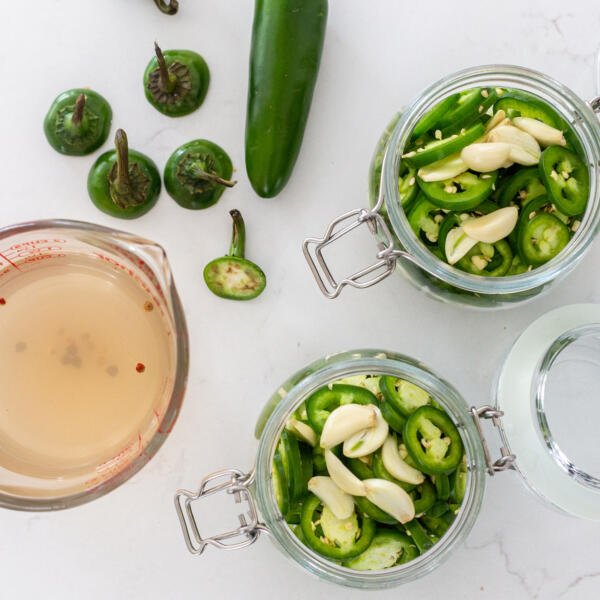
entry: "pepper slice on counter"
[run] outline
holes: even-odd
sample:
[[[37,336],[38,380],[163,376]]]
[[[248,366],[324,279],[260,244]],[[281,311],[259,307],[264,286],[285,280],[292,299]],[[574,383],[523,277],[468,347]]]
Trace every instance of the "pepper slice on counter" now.
[[[539,165],[541,176],[552,200],[560,211],[570,216],[580,215],[585,209],[589,195],[589,173],[588,168],[576,154],[560,146],[549,146],[542,153]]]
[[[206,285],[217,296],[227,299],[236,300],[248,300],[258,297],[266,287],[266,276],[259,266],[245,258],[245,224],[240,212],[234,209],[230,212],[233,222],[233,228],[232,239],[228,255],[213,260],[206,265],[203,274]]]
[[[419,470],[429,474],[450,474],[459,464],[463,455],[463,445],[458,430],[448,415],[432,406],[422,406],[412,413],[405,426],[403,440],[409,454]]]
[[[176,117],[187,115],[199,108],[203,102],[207,93],[210,80],[209,68],[203,58],[195,52],[188,50],[168,50],[163,52],[155,42],[155,56],[149,63],[144,73],[143,80],[146,98],[156,109],[167,116]]]
[[[102,154],[96,161],[89,172],[87,184],[89,195],[96,207],[107,214],[118,218],[131,219],[139,217],[148,212],[157,202],[161,187],[160,175],[153,161],[144,154],[128,148],[128,140],[124,130],[118,129],[115,135],[115,149]]]
[[[177,148],[169,158],[164,169],[164,177],[165,187],[170,196],[182,207],[190,209],[203,209],[214,205],[219,199],[226,187],[234,187],[236,182],[230,180],[233,169],[231,160],[225,151],[219,146],[208,140],[199,139],[187,143]]]
[[[378,405],[377,398],[368,390],[362,387],[344,384],[335,384],[330,387],[325,387],[321,388],[312,394],[306,402],[308,419],[311,426],[318,434],[322,433],[325,422],[333,410],[342,405],[349,404],[359,404],[363,405],[372,404]]]
[[[307,545],[321,555],[338,560],[345,560],[359,555],[367,549],[375,536],[376,528],[375,522],[367,516],[358,514],[360,522],[357,532],[357,537],[353,542],[339,546],[332,540],[326,538],[319,522],[323,509],[323,505],[318,497],[310,495],[306,500],[303,505],[300,525]]]
[[[109,104],[100,94],[89,89],[76,88],[61,93],[53,102],[44,120],[44,132],[49,143],[54,149],[62,154],[74,156],[80,156],[90,154],[100,147],[108,139],[112,118],[112,111]]]
[[[418,185],[430,201],[438,207],[446,210],[461,211],[474,209],[491,195],[498,175],[497,171],[489,173],[479,174],[467,171],[448,180],[436,182],[426,182],[417,177]]]

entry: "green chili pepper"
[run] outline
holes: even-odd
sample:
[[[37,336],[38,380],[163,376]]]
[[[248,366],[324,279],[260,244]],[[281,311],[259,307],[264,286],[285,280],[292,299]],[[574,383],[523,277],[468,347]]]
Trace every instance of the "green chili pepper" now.
[[[199,54],[189,50],[168,50],[163,53],[159,46],[155,42],[155,49],[156,57],[150,61],[144,73],[143,80],[146,98],[156,109],[167,116],[176,117],[187,115],[199,108],[203,102],[208,90],[210,75],[207,64]]]
[[[109,104],[101,95],[91,90],[78,88],[63,92],[54,100],[44,120],[44,130],[47,140],[55,150],[65,155],[78,156],[90,154],[100,147],[108,139],[112,118],[112,112]]]
[[[443,137],[447,137],[475,124],[477,122],[484,124],[489,117],[486,112],[496,101],[499,95],[496,90],[489,88],[475,88],[461,93],[461,97],[454,110],[447,112],[444,116],[443,123],[440,130]],[[464,97],[464,103],[460,103]]]
[[[520,207],[524,206],[531,200],[542,195],[546,194],[546,188],[542,182],[538,168],[535,166],[528,168],[522,168],[513,175],[505,180],[506,182],[499,197],[499,206],[504,207],[514,205]]]
[[[397,531],[391,529],[383,530],[377,532],[368,548],[358,556],[344,562],[344,566],[348,568],[360,571],[379,570],[390,568],[397,564],[403,564],[417,557],[419,553],[415,545],[409,537]]]
[[[434,487],[430,480],[426,478],[423,483],[416,486],[410,493],[415,509],[415,514],[418,515],[425,513],[436,503],[436,492]]]
[[[485,126],[479,123],[462,133],[456,134],[444,139],[432,141],[417,150],[406,153],[403,157],[412,167],[418,168],[440,160],[458,152],[467,146],[473,143],[485,133]]]
[[[441,101],[428,111],[424,115],[415,126],[412,133],[412,138],[416,139],[427,133],[427,132],[434,131],[440,127],[440,121],[444,120],[444,115],[454,108],[460,98],[460,94],[455,93]]]
[[[513,256],[510,246],[506,240],[501,240],[494,244],[478,243],[463,257],[456,263],[455,267],[471,274],[490,277],[497,277],[505,275],[511,267]]]
[[[408,522],[403,525],[404,529],[417,547],[420,553],[424,553],[431,549],[435,543],[435,541],[424,529],[417,519]]]
[[[565,214],[571,216],[577,216],[585,210],[589,195],[589,171],[587,165],[574,153],[560,146],[550,146],[543,151],[539,163],[540,173],[549,194],[556,206]]]
[[[313,393],[306,401],[308,419],[311,426],[318,434],[322,433],[325,422],[332,411],[341,405],[348,404],[378,404],[377,398],[368,390],[362,387],[344,384],[335,384],[330,388],[326,386]]]
[[[272,471],[272,478],[274,495],[278,506],[282,515],[286,515],[289,510],[289,483],[286,476],[280,451],[276,450],[274,457],[274,463]]]
[[[217,202],[226,187],[232,187],[237,183],[230,180],[233,169],[230,158],[221,147],[207,140],[199,139],[187,143],[177,148],[167,161],[164,171],[164,177],[165,187],[170,196],[182,207],[190,209],[203,209],[213,205]]]
[[[431,403],[431,398],[427,392],[420,387],[406,380],[390,376],[382,376],[380,379],[380,389],[387,402],[389,402],[396,411],[405,417],[407,417],[418,408]]]
[[[450,526],[453,522],[455,517],[454,514],[449,511],[438,517],[434,517],[430,515],[424,515],[420,520],[427,529],[428,531],[441,538],[445,535]]]
[[[431,406],[422,406],[412,413],[405,426],[403,440],[409,454],[416,464],[418,469],[428,474],[449,474],[457,467],[463,457],[463,445],[458,430],[450,418],[446,413]]]
[[[437,501],[428,509],[427,514],[430,516],[435,517],[439,517],[451,510],[450,506],[447,502],[443,501]]]
[[[518,233],[518,241],[519,253],[523,261],[534,266],[539,266],[556,257],[570,241],[570,232],[567,226],[554,215],[542,212],[538,214],[531,219],[520,223]]]
[[[178,0],[168,0],[170,1],[162,0],[154,0],[155,3],[159,10],[165,14],[169,15],[173,15],[177,13],[179,6]]]
[[[499,172],[495,171],[490,173],[480,174],[465,172],[450,179],[437,182],[425,182],[421,178],[417,178],[419,186],[431,202],[440,208],[448,210],[461,211],[474,209],[491,195]]]
[[[283,189],[290,177],[300,149],[309,112],[318,72],[325,35],[328,7],[328,0],[256,0],[252,33],[245,142],[245,154],[247,173],[253,188],[260,197],[274,197]]]
[[[301,519],[301,527],[307,545],[321,555],[338,560],[343,560],[357,556],[367,549],[375,536],[376,528],[375,522],[366,516],[361,516],[358,536],[354,542],[344,546],[337,546],[334,541],[325,537],[318,522],[323,506],[321,502],[316,496],[310,495],[303,504]]]
[[[396,411],[393,406],[384,396],[380,401],[379,406],[383,417],[391,428],[398,433],[402,433],[406,422],[406,418],[403,415]]]
[[[450,495],[450,481],[448,475],[443,473],[441,473],[433,476],[435,487],[436,496],[438,500],[448,500]]]
[[[115,135],[115,149],[102,154],[96,161],[89,172],[87,184],[88,192],[93,203],[102,211],[114,217],[129,219],[137,218],[148,212],[156,203],[159,196],[161,185],[160,175],[153,161],[145,155],[129,148],[126,133],[120,128]]]
[[[245,250],[245,225],[241,213],[237,210],[231,210],[230,214],[233,221],[233,228],[232,239],[228,255],[213,260],[206,265],[203,273],[205,282],[210,291],[222,298],[234,300],[248,300],[258,297],[266,287],[266,276],[259,266],[244,258]]]
[[[412,208],[408,214],[408,218],[409,224],[417,237],[426,245],[430,247],[437,246],[439,235],[440,225],[444,218],[444,214],[441,208],[431,202],[422,192],[417,198]]]
[[[468,476],[466,461],[466,457],[464,455],[459,466],[450,476],[450,484],[451,488],[450,499],[455,503],[459,504],[463,501],[466,491],[466,487]]]

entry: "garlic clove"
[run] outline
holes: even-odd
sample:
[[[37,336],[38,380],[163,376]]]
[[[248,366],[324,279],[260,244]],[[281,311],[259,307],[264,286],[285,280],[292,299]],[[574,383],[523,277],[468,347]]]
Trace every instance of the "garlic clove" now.
[[[545,147],[551,145],[555,145],[566,146],[567,143],[562,131],[546,124],[536,119],[525,117],[515,117],[513,120],[514,125],[518,128],[534,137],[541,146]]]
[[[376,422],[375,426],[358,432],[344,441],[343,450],[344,457],[356,458],[365,456],[374,452],[382,446],[389,432],[389,427],[378,408],[374,407],[376,414]]]
[[[286,428],[303,441],[314,447],[318,445],[318,437],[314,430],[307,424],[294,418],[290,418],[287,423]]]
[[[367,479],[363,481],[366,489],[366,497],[379,508],[387,513],[396,519],[401,523],[406,523],[414,519],[415,515],[414,503],[406,491],[399,486],[390,481],[379,479]]]
[[[410,484],[419,485],[426,479],[423,473],[407,464],[400,455],[398,444],[394,436],[389,435],[383,445],[381,455],[383,465],[392,476],[399,480]]]
[[[467,171],[469,167],[466,164],[462,159],[459,153],[455,153],[443,159],[422,167],[418,171],[418,175],[423,181],[428,182],[444,181],[450,179]]]
[[[510,160],[519,164],[527,165],[538,164],[541,153],[541,149],[537,141],[533,136],[517,127],[510,125],[504,125],[494,128],[488,135],[488,140],[493,143],[509,143],[512,147],[509,156]],[[527,158],[525,154],[529,155]]]
[[[336,518],[341,519],[346,519],[351,516],[354,511],[354,502],[352,496],[346,493],[337,486],[330,477],[324,476],[314,476],[308,482],[308,490],[320,499],[323,504],[329,508]]]
[[[511,233],[517,224],[518,216],[518,208],[515,206],[508,206],[494,211],[490,213],[464,222],[462,227],[466,235],[478,242],[493,244],[506,237]]]
[[[462,227],[455,227],[448,232],[445,243],[445,251],[447,262],[451,265],[453,265],[466,255],[478,242],[467,235]]]
[[[324,455],[328,473],[335,484],[343,491],[353,496],[366,496],[366,491],[363,482],[351,472],[337,456],[330,450],[325,450]]]
[[[358,432],[375,426],[377,421],[376,407],[371,405],[345,404],[334,409],[326,420],[323,430],[321,434],[320,445],[323,448],[331,448],[343,442]]]
[[[466,163],[469,168],[476,172],[485,173],[494,171],[502,167],[509,159],[510,149],[510,145],[505,143],[475,143],[467,146],[461,151],[461,159]]]
[[[493,116],[486,124],[486,133],[488,133],[493,129],[498,126],[502,124],[506,124],[510,123],[510,120],[506,118],[506,114],[504,110],[498,110]]]

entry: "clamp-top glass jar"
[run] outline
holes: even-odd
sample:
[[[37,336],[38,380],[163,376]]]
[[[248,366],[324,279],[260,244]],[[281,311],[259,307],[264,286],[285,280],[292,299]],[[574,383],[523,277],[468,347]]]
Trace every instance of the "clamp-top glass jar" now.
[[[579,417],[579,426],[562,427],[562,403],[556,401],[555,375],[565,378],[560,366],[566,361],[587,368],[591,347],[595,357],[600,355],[600,305],[574,305],[555,310],[534,322],[517,340],[502,368],[495,390],[495,406],[470,407],[456,389],[421,363],[402,355],[376,350],[358,350],[325,357],[295,374],[278,389],[261,414],[256,429],[259,445],[254,470],[248,473],[235,469],[226,469],[205,477],[197,491],[179,490],[175,496],[175,503],[188,549],[195,554],[201,554],[208,545],[220,548],[240,548],[252,544],[262,532],[268,532],[282,552],[310,573],[337,584],[366,589],[378,589],[395,586],[422,577],[437,567],[468,534],[477,519],[483,499],[487,473],[516,468],[533,491],[559,509],[581,517],[600,521],[600,466],[589,458],[590,440],[578,435],[588,418],[588,408],[597,411],[589,401],[584,410],[570,411],[571,417]],[[421,386],[446,411],[460,432],[467,460],[467,478],[464,499],[450,528],[431,549],[409,562],[379,571],[359,571],[344,567],[312,551],[297,538],[278,508],[272,474],[273,459],[282,432],[293,412],[316,390],[338,380],[365,374],[394,376]],[[220,492],[232,494],[237,502],[247,502],[247,512],[239,515],[239,524],[228,532],[211,536],[201,535],[208,523],[200,506],[205,497]],[[491,419],[502,439],[500,457],[495,461],[491,459],[481,423],[481,419]],[[600,378],[600,358],[594,364],[591,390]],[[580,370],[573,375],[581,383]]]
[[[322,238],[309,238],[304,243],[304,254],[323,294],[334,299],[346,285],[361,288],[375,284],[392,273],[398,264],[406,277],[423,291],[441,300],[452,301],[479,307],[496,307],[526,300],[539,294],[572,270],[584,255],[596,235],[600,222],[600,123],[596,113],[600,112],[600,96],[587,104],[570,89],[545,75],[529,69],[513,66],[490,65],[466,69],[442,79],[424,91],[385,132],[375,155],[371,176],[377,182],[372,188],[372,209],[358,209],[344,214],[332,223]],[[587,208],[581,224],[568,246],[555,258],[531,271],[516,275],[497,277],[486,277],[470,274],[450,266],[430,252],[415,235],[400,204],[398,177],[403,151],[416,124],[430,108],[454,93],[473,87],[513,88],[534,94],[552,106],[569,124],[579,139],[589,168],[590,192]],[[323,256],[323,248],[362,224],[366,224],[378,240],[377,262],[348,277],[339,279],[332,274]]]

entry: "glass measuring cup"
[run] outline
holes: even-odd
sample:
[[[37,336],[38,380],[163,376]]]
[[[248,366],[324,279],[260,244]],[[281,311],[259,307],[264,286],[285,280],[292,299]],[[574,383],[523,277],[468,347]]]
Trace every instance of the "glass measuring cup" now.
[[[0,402],[0,506],[24,510],[51,510],[72,507],[101,496],[127,480],[151,459],[171,431],[182,403],[188,371],[188,338],[184,315],[164,250],[157,244],[137,236],[88,223],[64,220],[46,220],[19,224],[0,229],[0,327],[4,333],[0,342],[0,371],[4,389]]]

